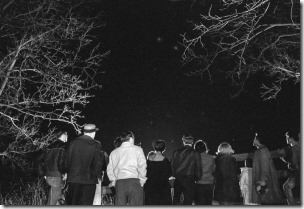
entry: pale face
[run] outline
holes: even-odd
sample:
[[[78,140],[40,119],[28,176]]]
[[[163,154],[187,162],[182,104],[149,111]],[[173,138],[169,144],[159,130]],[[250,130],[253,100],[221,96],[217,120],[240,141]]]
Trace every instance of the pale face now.
[[[61,141],[66,142],[67,142],[68,136],[67,132],[66,132],[62,134],[59,138]]]

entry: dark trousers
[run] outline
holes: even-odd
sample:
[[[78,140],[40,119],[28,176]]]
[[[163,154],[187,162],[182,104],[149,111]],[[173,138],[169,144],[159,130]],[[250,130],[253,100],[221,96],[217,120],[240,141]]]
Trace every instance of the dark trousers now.
[[[70,183],[68,184],[67,199],[67,205],[93,205],[94,197],[95,196],[96,184],[82,184],[74,183]]]
[[[213,184],[196,184],[195,193],[195,204],[198,205],[212,205],[213,195]]]
[[[115,205],[120,205],[118,206],[127,205],[133,205],[131,206],[143,205],[144,201],[144,193],[143,188],[140,184],[140,183],[139,179],[131,178],[133,179],[121,179],[116,181],[115,186],[116,190],[115,201]]]
[[[176,179],[174,183],[174,193],[173,204],[175,205],[179,205],[180,203],[180,199],[182,192],[184,197],[183,205],[192,205],[193,200],[194,202],[195,194],[195,181],[193,176],[184,176],[180,177],[176,177]]]

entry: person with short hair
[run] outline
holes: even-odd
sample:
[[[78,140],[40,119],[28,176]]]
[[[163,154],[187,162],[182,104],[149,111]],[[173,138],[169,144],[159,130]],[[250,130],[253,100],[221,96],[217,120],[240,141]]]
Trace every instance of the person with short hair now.
[[[83,130],[83,135],[73,140],[68,147],[66,154],[67,180],[68,184],[67,205],[92,205],[94,200],[96,186],[102,178],[102,174],[103,154],[101,145],[99,141],[94,140],[96,133],[99,129],[97,128],[95,124],[85,124]]]
[[[116,194],[116,190],[114,185],[112,183],[114,182],[110,182],[109,178],[107,174],[107,171],[106,173],[105,171],[103,180],[102,184],[105,185],[107,185],[110,189],[113,196],[117,195]],[[115,149],[121,146],[122,142],[121,140],[121,136],[116,137],[114,140],[114,144],[113,142]],[[109,158],[108,156],[108,160],[109,162]],[[107,163],[108,165],[108,162]]]
[[[212,205],[213,196],[214,180],[213,174],[215,170],[215,161],[213,156],[207,153],[209,152],[206,142],[205,142],[201,140],[197,140],[194,146],[194,149],[198,151],[200,153],[202,161],[202,174],[201,178],[197,181],[196,180],[195,199],[195,204],[198,205]]]
[[[122,143],[121,138],[120,136],[119,136],[115,138],[114,143],[114,147],[116,148],[120,147]]]
[[[220,205],[233,205],[237,203],[241,202],[240,196],[240,192],[239,181],[238,175],[240,172],[237,166],[236,158],[232,155],[234,151],[229,143],[223,141],[218,147],[217,155],[215,159],[215,181],[214,196],[214,200],[218,201]]]
[[[60,205],[59,199],[62,195],[62,189],[64,188],[65,184],[66,172],[64,164],[65,156],[66,144],[68,136],[67,132],[63,130],[59,130],[55,135],[57,139],[55,142],[48,146],[46,150],[39,157],[38,161],[42,161],[44,165],[44,175],[46,182],[50,187],[48,196],[47,205]]]
[[[192,145],[194,141],[193,137],[190,135],[183,135],[182,139],[183,143],[183,147],[173,152],[171,160],[172,175],[175,179],[174,184],[174,193],[173,204],[178,205],[180,204],[180,197],[183,192],[184,198],[183,205],[191,205],[194,203],[195,195],[195,182],[201,178],[202,172],[202,163],[200,153],[193,149]]]
[[[147,157],[147,179],[146,183],[144,187],[145,191],[145,205],[172,205],[171,194],[171,187],[169,183],[169,179],[172,173],[170,162],[163,154],[166,148],[166,142],[162,140],[158,140],[152,144],[154,150],[149,153]]]
[[[257,147],[257,149],[254,153],[253,157],[252,170],[252,203],[257,204],[263,205],[267,205],[282,204],[283,200],[282,194],[280,190],[278,178],[276,169],[272,158],[270,153],[268,149],[265,145],[265,139],[264,134],[261,132],[255,135],[253,142],[253,146]]]
[[[116,192],[115,201],[115,205],[134,205],[143,205],[144,201],[144,194],[143,187],[147,179],[146,174],[146,169],[147,165],[145,156],[142,148],[133,144],[135,139],[134,135],[131,131],[127,131],[121,135],[122,144],[111,152],[109,158],[109,163],[107,167],[107,174],[112,185],[115,186]]]

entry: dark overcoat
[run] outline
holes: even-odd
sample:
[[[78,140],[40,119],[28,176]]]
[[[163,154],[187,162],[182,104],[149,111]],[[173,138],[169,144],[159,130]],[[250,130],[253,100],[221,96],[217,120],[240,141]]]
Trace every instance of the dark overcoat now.
[[[103,154],[100,142],[93,140],[90,136],[82,135],[72,141],[68,147],[66,154],[66,160],[65,160],[67,171],[67,183],[90,184],[98,184],[98,178],[102,178],[102,174]]]
[[[238,175],[240,172],[237,166],[236,159],[232,155],[228,154],[218,154],[215,160],[216,167],[214,176],[215,176],[214,200],[221,202],[229,202],[234,203],[241,202],[240,188]]]

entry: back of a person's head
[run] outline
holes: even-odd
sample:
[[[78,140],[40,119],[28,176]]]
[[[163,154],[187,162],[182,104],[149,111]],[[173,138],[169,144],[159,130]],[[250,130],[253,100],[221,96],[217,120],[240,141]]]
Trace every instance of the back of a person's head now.
[[[114,143],[114,147],[116,148],[120,147],[122,143],[121,138],[120,136],[119,136],[115,138]]]
[[[154,158],[156,155],[156,153],[152,151],[150,151],[147,156],[147,159],[151,159],[150,160]]]
[[[134,135],[132,131],[128,131],[124,132],[121,136],[121,140],[122,144],[124,142],[130,141],[130,140],[132,137],[135,141],[135,139]]]
[[[295,130],[289,130],[289,132],[288,130],[286,134],[288,134],[289,138],[291,138],[296,141],[299,141],[299,132]]]
[[[66,130],[62,129],[59,130],[54,133],[54,137],[55,136],[57,140],[55,141],[59,142],[63,142],[66,143],[68,140],[68,132]]]
[[[166,142],[162,140],[158,140],[152,144],[154,150],[156,151],[163,152],[166,148]]]
[[[54,135],[56,135],[54,136],[58,139],[64,134],[68,135],[67,134],[67,131],[63,129],[59,129],[61,130],[57,130]]]
[[[182,139],[184,143],[185,144],[189,144],[189,145],[193,144],[194,140],[192,136],[193,135],[188,134],[184,134],[182,138]]]
[[[222,142],[218,147],[217,155],[218,154],[233,154],[234,152],[234,151],[229,143],[225,142]]]
[[[207,153],[209,151],[207,145],[204,141],[200,140],[196,141],[196,142],[194,146],[194,149],[201,153],[205,152]]]
[[[266,142],[266,137],[264,133],[262,132],[258,132],[257,134],[256,132],[255,138],[258,142],[259,141],[260,144],[265,145],[267,144],[265,144]]]

